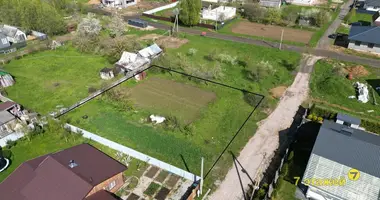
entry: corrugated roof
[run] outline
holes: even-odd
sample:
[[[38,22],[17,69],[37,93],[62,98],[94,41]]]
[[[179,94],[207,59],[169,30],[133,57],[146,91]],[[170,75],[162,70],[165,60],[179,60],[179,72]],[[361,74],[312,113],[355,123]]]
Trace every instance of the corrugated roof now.
[[[158,45],[154,43],[154,44],[139,51],[138,53],[142,56],[146,58],[148,58],[148,57],[157,55],[162,52],[162,50]]]
[[[0,111],[0,125],[2,125],[15,119],[15,116],[10,113],[7,111]]]
[[[380,44],[380,27],[372,26],[351,26],[350,32],[348,38],[350,40],[365,42],[369,43]]]
[[[348,127],[331,121],[325,120],[320,129],[315,143],[313,148],[312,153],[336,162],[359,170],[360,171],[367,173],[376,177],[380,177],[380,137],[376,135],[357,129],[348,128]]]
[[[38,200],[43,199],[66,200],[82,200],[92,188],[102,182],[127,169],[124,165],[88,144],[81,144],[59,152],[42,156],[24,163],[0,184],[0,188],[1,200]],[[74,160],[77,166],[73,168],[69,167],[70,160]],[[48,198],[41,198],[43,197],[50,197]]]
[[[15,102],[11,101],[6,101],[8,102],[4,102],[0,104],[0,111],[8,110],[9,109],[15,106],[16,104]]]
[[[360,125],[361,120],[358,118],[352,117],[348,115],[340,113],[337,114],[337,119],[340,120],[344,121],[345,122],[349,122],[347,123],[353,124]]]

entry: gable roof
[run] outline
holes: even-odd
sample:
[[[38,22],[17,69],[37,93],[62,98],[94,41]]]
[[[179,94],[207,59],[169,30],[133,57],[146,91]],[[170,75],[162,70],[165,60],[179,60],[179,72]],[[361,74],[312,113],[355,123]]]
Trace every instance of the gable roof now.
[[[6,179],[0,185],[1,200],[40,200],[44,199],[67,200],[82,200],[93,187],[112,177],[117,174],[126,170],[125,166],[88,144],[81,144],[55,153],[42,156],[24,163],[20,166]],[[69,167],[70,159],[79,165],[73,168]]]
[[[348,38],[350,40],[365,42],[377,44],[380,44],[380,36],[379,38],[380,32],[380,27],[372,26],[351,26],[351,27]]]
[[[18,30],[17,28],[12,26],[7,25],[4,25],[0,26],[0,32],[9,37],[14,37],[16,34]]]
[[[17,103],[10,101],[6,101],[8,102],[4,102],[0,104],[0,111],[8,110],[9,109],[15,106],[16,104]],[[1,76],[1,72],[0,70],[0,74]]]
[[[141,50],[138,52],[142,57],[149,58],[151,56],[155,56],[161,53],[162,51],[162,50],[155,42],[154,44]]]
[[[6,123],[11,121],[15,119],[16,117],[7,111],[0,111],[0,125],[6,124]]]
[[[366,0],[365,3],[367,6],[380,7],[380,1],[378,0]]]
[[[380,178],[380,136],[375,135],[358,129],[354,129],[331,121],[325,120],[320,129],[311,154],[314,154],[323,157],[341,164],[354,168],[371,175]]]

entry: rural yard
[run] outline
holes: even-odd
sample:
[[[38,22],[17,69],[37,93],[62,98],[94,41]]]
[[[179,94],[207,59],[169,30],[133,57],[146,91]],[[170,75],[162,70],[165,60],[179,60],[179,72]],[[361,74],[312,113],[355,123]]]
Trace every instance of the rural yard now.
[[[303,30],[272,25],[268,25],[250,22],[248,21],[242,21],[232,26],[232,32],[235,33],[248,35],[260,37],[264,37],[273,39],[277,40],[281,40],[281,35],[283,29],[284,31],[283,40],[288,41],[297,42],[301,43],[308,44],[314,33],[314,32]]]

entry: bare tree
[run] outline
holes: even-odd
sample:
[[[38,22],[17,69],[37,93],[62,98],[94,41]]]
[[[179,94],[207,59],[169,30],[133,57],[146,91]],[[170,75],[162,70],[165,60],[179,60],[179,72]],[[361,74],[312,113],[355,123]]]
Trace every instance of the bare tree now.
[[[122,35],[127,31],[127,27],[125,22],[120,14],[116,13],[114,13],[111,18],[110,21],[110,22],[107,27],[110,31],[112,36],[117,37],[121,36]]]

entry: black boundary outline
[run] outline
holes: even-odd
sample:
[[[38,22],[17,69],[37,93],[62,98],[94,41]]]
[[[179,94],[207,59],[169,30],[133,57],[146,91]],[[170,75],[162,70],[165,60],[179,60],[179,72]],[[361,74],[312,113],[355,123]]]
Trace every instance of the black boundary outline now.
[[[134,75],[122,82],[106,89],[105,89],[100,93],[90,98],[84,102],[82,102],[76,106],[75,106],[68,110],[54,117],[58,118],[68,113],[73,110],[90,101],[100,95],[132,78],[136,75],[141,74],[141,73],[154,67],[171,72],[172,72],[186,76],[204,81],[236,90],[240,91],[244,93],[248,93],[256,95],[260,97],[262,97],[261,98],[254,108],[250,113],[246,119],[239,128],[229,142],[225,147],[213,164],[204,176],[203,179],[206,179],[207,177],[223,155],[238,135],[253,114],[261,104],[265,97],[265,96],[261,94],[248,91],[244,89],[237,88],[232,86],[206,79],[188,74],[168,68],[163,67],[156,65],[152,65],[147,68],[134,74]]]

